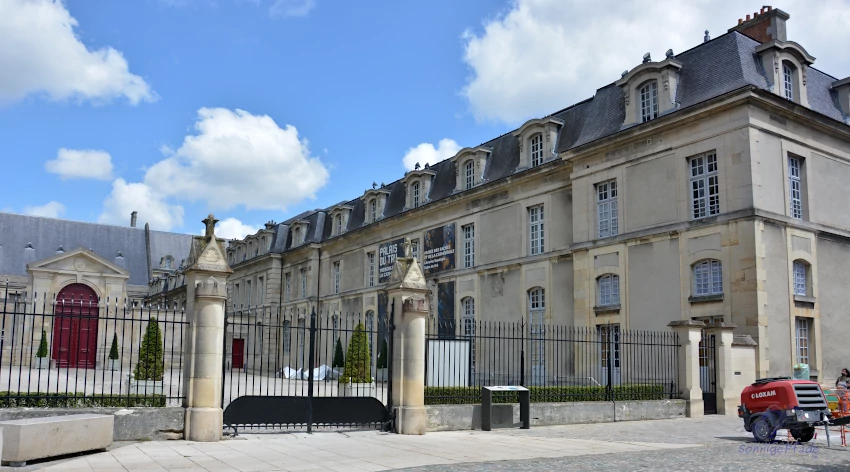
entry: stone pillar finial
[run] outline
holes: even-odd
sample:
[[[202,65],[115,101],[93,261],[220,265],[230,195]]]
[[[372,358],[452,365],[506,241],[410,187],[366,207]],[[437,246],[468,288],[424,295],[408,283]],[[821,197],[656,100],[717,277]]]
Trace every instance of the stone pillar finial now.
[[[210,239],[215,238],[214,230],[216,225],[219,220],[215,219],[214,215],[211,212],[206,219],[202,220],[206,227],[205,237],[209,240]]]

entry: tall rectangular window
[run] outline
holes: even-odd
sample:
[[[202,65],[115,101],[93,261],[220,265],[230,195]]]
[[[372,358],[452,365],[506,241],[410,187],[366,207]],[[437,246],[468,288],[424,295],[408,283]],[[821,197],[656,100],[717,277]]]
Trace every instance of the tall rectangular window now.
[[[338,235],[342,234],[343,227],[342,224],[342,215],[338,214],[337,214],[335,218],[336,222],[336,234]]]
[[[544,252],[544,216],[543,205],[528,208],[529,222],[529,229],[530,251],[531,255],[536,255]]]
[[[235,282],[234,287],[234,300],[236,305],[241,307],[241,300],[240,295],[241,297],[240,288],[240,284]]]
[[[598,279],[599,306],[607,306],[618,305],[620,304],[619,283],[619,276],[614,274],[608,274]]]
[[[265,301],[265,288],[264,277],[260,276],[259,278],[258,276],[258,303],[262,305]]]
[[[807,268],[805,264],[799,261],[795,261],[793,264],[794,288],[794,294],[801,296],[807,296]]]
[[[306,269],[301,268],[303,269],[300,269],[301,289],[301,298],[306,298],[307,296],[307,284]]]
[[[603,238],[618,235],[618,216],[617,189],[616,180],[609,181],[597,184],[597,200],[598,230],[599,238]]]
[[[789,187],[790,193],[790,213],[793,219],[802,219],[803,215],[802,208],[801,168],[799,158],[789,157],[788,160]]]
[[[473,160],[469,160],[465,165],[465,189],[469,189],[473,187],[475,182],[474,175],[475,164]]]
[[[793,71],[788,64],[783,64],[783,73],[784,91],[784,95],[786,99],[794,101],[793,84],[792,80],[793,78]]]
[[[377,201],[374,199],[370,201],[370,215],[371,217],[370,222],[374,222],[377,221]]]
[[[464,268],[469,268],[474,267],[475,243],[474,239],[475,237],[474,224],[470,224],[462,227],[463,232],[464,254]]]
[[[411,241],[412,249],[412,254],[414,258],[419,259],[419,239],[415,239]]]
[[[810,336],[809,338],[810,330],[810,318],[798,317],[796,319],[796,359],[798,364],[809,364],[810,356],[809,358]]]
[[[418,182],[414,183],[412,187],[413,199],[413,207],[416,208],[420,205],[420,185]]]
[[[367,254],[368,264],[368,287],[375,287],[375,252],[370,252]]]
[[[339,295],[340,291],[340,280],[341,276],[340,271],[340,262],[338,261],[333,263],[333,267],[334,289],[334,293]]]
[[[291,273],[286,273],[285,276],[285,301],[291,301]]]
[[[698,219],[719,214],[719,184],[717,158],[715,152],[710,152],[706,154],[689,158],[690,170],[690,180],[692,211],[692,219]]]
[[[658,103],[657,82],[653,80],[640,88],[640,98],[641,120],[643,123],[658,117]]]
[[[530,143],[530,148],[531,166],[534,167],[539,165],[543,163],[543,153],[542,134],[537,134],[531,138]]]
[[[252,283],[250,280],[246,281],[246,306],[250,307],[252,302]]]

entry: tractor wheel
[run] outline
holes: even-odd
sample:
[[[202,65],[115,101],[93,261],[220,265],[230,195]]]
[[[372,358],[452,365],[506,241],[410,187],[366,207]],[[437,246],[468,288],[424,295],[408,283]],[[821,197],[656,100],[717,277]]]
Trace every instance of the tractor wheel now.
[[[794,429],[790,430],[791,436],[799,442],[807,442],[811,441],[814,437],[815,433],[815,427],[808,427],[806,428],[798,429]]]
[[[753,421],[752,432],[754,437],[757,442],[773,442],[776,436],[776,430],[770,418],[765,415],[761,415]]]

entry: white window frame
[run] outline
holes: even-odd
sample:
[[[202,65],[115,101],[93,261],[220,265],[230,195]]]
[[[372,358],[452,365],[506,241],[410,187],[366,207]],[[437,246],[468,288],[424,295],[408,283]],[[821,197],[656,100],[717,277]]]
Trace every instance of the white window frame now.
[[[306,269],[301,268],[303,269],[300,269],[301,285],[301,298],[306,298],[307,296]]]
[[[464,247],[464,268],[472,268],[475,264],[475,233],[474,224],[470,224],[462,226]]]
[[[333,262],[334,289],[334,294],[339,294],[340,290],[341,278],[340,261]]]
[[[417,259],[418,261],[419,257],[419,239],[417,238],[418,239],[414,239],[411,241],[412,253],[413,257]]]
[[[285,301],[291,301],[291,272],[287,272],[285,275]]]
[[[370,359],[369,360],[371,366],[375,357],[374,350],[374,327],[375,315],[374,311],[371,310],[366,313],[365,320],[365,329],[368,336],[369,348]]]
[[[376,257],[375,252],[367,252],[368,274],[368,287],[375,287],[375,261]]]
[[[707,259],[694,264],[692,271],[693,281],[693,292],[694,296],[700,296],[723,295],[722,268],[722,262],[715,259]]]
[[[811,332],[812,323],[810,318],[802,317],[796,317],[795,321],[796,361],[797,364],[810,364]]]
[[[808,268],[806,264],[798,260],[793,262],[794,295],[804,296],[808,296]]]
[[[534,287],[528,291],[528,307],[530,330],[530,348],[531,346],[530,358],[532,369],[532,384],[541,384],[545,379],[545,293],[545,289],[541,287]]]
[[[258,290],[258,303],[262,306],[265,302],[265,284],[264,277],[259,275],[258,280],[257,288]]]
[[[377,221],[377,199],[374,199],[370,200],[370,214],[371,218],[370,222],[374,222]]]
[[[288,354],[291,348],[291,320],[284,320],[283,325],[283,353]]]
[[[252,281],[247,279],[246,284],[246,305],[249,309],[251,307],[252,299]]]
[[[530,163],[531,167],[535,167],[541,165],[543,162],[543,136],[541,132],[532,136],[529,141],[530,159]]]
[[[691,219],[699,219],[713,216],[720,213],[720,205],[718,163],[716,152],[712,151],[707,153],[689,158],[688,163],[690,185]]]
[[[339,338],[339,329],[340,325],[339,321],[339,315],[333,315],[332,318],[332,330],[333,337],[332,342],[336,342]]]
[[[412,183],[412,202],[413,208],[418,208],[420,205],[420,200],[421,186],[419,181]]]
[[[791,65],[784,61],[782,65],[783,69],[783,85],[784,97],[789,100],[794,101],[794,88],[793,83],[794,75],[794,71]]]
[[[803,217],[802,203],[801,160],[795,157],[788,156],[788,163],[789,185],[789,203],[790,217],[801,220]]]
[[[336,234],[338,235],[342,234],[343,229],[342,224],[342,215],[338,213],[337,213],[335,217],[336,221]]]
[[[651,80],[640,87],[638,92],[639,96],[638,102],[640,109],[641,122],[646,122],[658,117],[659,111],[658,91],[657,80]]]
[[[620,297],[619,276],[616,274],[607,274],[597,278],[598,295],[598,302],[599,306],[614,306],[620,304]]]
[[[293,233],[294,245],[299,245],[302,243],[302,239],[301,235],[302,231],[300,226],[298,226],[294,229]]]
[[[475,164],[474,160],[468,160],[465,164],[464,168],[465,178],[465,189],[470,189],[474,186],[475,182]]]
[[[545,238],[544,225],[545,221],[544,212],[544,207],[542,204],[528,208],[529,236],[529,249],[530,255],[537,255],[545,252]]]
[[[470,368],[474,376],[476,362],[475,347],[475,335],[476,331],[475,320],[475,302],[473,297],[466,297],[461,300],[462,308],[461,328],[463,336],[470,340]]]
[[[618,191],[616,179],[596,184],[597,193],[598,238],[604,238],[618,235]]]

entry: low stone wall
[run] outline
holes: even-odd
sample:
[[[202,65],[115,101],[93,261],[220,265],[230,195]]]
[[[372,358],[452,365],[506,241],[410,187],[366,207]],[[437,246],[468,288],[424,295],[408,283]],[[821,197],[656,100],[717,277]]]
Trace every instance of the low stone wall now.
[[[163,408],[16,408],[0,409],[0,420],[7,420],[59,416],[86,413],[109,415],[114,415],[114,422],[113,441],[140,441],[182,439],[183,435],[185,410],[181,407],[165,407]]]
[[[682,400],[656,400],[650,401],[597,402],[541,403],[530,404],[531,426],[539,426],[661,419],[685,417],[686,402]],[[427,431],[477,430],[481,428],[481,404],[472,405],[436,405],[426,406],[427,414]],[[495,404],[492,408],[491,424],[493,428],[519,427],[519,404]]]

